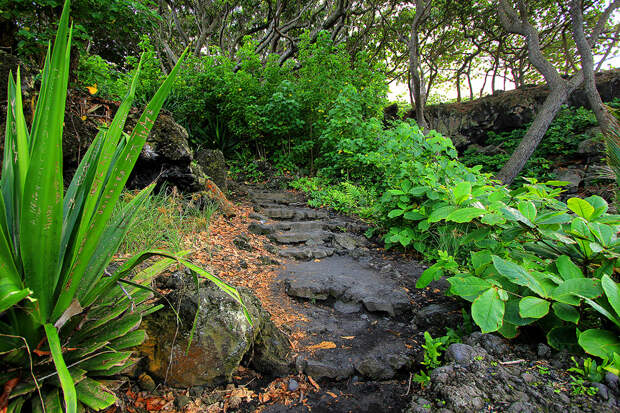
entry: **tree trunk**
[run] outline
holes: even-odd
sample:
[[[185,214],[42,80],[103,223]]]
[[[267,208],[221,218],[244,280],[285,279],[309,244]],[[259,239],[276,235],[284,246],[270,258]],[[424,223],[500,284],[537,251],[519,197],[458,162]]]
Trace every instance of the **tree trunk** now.
[[[427,124],[424,115],[424,107],[426,103],[426,88],[423,70],[421,66],[419,55],[419,41],[418,32],[426,17],[428,9],[430,5],[430,0],[416,0],[416,14],[412,23],[411,30],[411,34],[409,42],[409,68],[411,79],[413,86],[413,93],[415,102],[416,120],[418,124],[423,130],[427,130]]]
[[[568,85],[563,85],[555,90],[552,90],[545,100],[542,107],[516,149],[497,175],[496,179],[507,185],[511,184],[516,177],[523,168],[541,141],[554,118],[572,91]]]

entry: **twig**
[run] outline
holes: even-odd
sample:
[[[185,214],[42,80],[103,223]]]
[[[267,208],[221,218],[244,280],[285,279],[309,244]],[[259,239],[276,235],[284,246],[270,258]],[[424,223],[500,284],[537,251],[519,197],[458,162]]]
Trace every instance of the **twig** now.
[[[410,373],[408,382],[407,393],[406,391],[405,396],[409,395],[411,387],[412,379],[412,375],[413,375],[411,371]]]
[[[499,364],[504,365],[509,365],[518,364],[526,361],[523,359],[519,359],[517,360],[502,362],[500,360]]]

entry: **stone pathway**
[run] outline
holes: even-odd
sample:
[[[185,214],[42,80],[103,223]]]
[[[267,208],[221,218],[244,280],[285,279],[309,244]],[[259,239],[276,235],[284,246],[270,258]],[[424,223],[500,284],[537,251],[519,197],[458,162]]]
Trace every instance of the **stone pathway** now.
[[[319,380],[361,385],[371,382],[382,388],[383,400],[392,392],[397,399],[405,393],[409,371],[420,348],[415,340],[417,328],[410,322],[414,308],[408,289],[423,270],[416,264],[409,263],[399,271],[394,263],[385,260],[362,234],[368,227],[352,219],[333,215],[326,211],[307,208],[303,200],[293,193],[281,192],[253,191],[250,195],[256,211],[249,226],[251,232],[267,236],[277,247],[280,256],[286,259],[273,289],[283,288],[293,300],[293,309],[305,319],[291,329],[303,332],[294,361],[298,371]],[[355,403],[343,396],[341,407],[331,406],[327,411],[368,411],[377,408],[389,412],[391,408],[377,404],[377,397],[369,394],[361,397],[358,389]],[[393,411],[402,411],[403,406],[395,402]]]

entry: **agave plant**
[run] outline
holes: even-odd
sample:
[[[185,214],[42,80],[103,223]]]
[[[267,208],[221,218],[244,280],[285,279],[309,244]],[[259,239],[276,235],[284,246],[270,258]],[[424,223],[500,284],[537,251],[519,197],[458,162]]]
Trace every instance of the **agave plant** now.
[[[0,192],[0,390],[0,412],[40,411],[57,412],[64,410],[72,413],[87,407],[98,410],[115,403],[115,395],[106,387],[107,379],[128,367],[132,348],[144,341],[145,333],[138,329],[143,316],[158,309],[151,304],[149,283],[155,275],[174,263],[180,263],[192,270],[196,284],[201,276],[214,282],[243,306],[239,294],[234,288],[177,255],[163,251],[144,251],[127,260],[113,272],[106,271],[136,211],[153,189],[152,185],[143,190],[117,214],[113,215],[122,191],[184,58],[185,53],[145,109],[138,123],[129,135],[122,133],[134,96],[139,67],[128,92],[109,127],[99,131],[65,192],[63,185],[62,162],[62,134],[68,78],[71,31],[69,27],[69,0],[66,0],[53,48],[49,47],[42,75],[42,84],[31,127],[28,126],[23,113],[19,69],[15,79],[10,75],[8,89],[8,107]],[[134,276],[135,267],[156,255],[166,257]]]

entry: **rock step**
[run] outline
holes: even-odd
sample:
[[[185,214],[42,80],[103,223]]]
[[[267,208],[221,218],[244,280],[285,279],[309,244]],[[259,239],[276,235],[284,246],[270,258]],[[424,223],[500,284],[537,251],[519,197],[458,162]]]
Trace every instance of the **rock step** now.
[[[284,208],[281,207],[277,208],[264,208],[262,211],[263,215],[276,220],[292,220],[296,221],[309,220],[314,220],[323,218],[327,217],[327,213],[324,211],[316,210],[308,208]]]
[[[307,246],[303,247],[293,247],[281,249],[279,252],[279,255],[285,258],[292,258],[300,260],[320,259],[333,255],[335,249],[321,246]]]
[[[410,310],[411,304],[405,291],[393,280],[361,264],[349,256],[345,255],[326,258],[318,262],[304,262],[289,266],[278,276],[284,283],[286,292],[289,296],[313,300],[326,300],[330,298],[349,303],[361,303],[368,312],[382,312],[393,316],[398,315]]]
[[[280,244],[295,244],[304,243],[310,241],[310,243],[315,245],[320,244],[333,238],[333,234],[331,232],[323,231],[298,232],[284,231],[279,231],[269,235],[269,238]]]
[[[250,192],[250,196],[253,202],[260,204],[290,205],[295,204],[302,204],[302,201],[298,195],[288,192],[271,192],[253,191],[255,192]]]
[[[343,380],[355,375],[375,380],[388,380],[394,377],[399,370],[411,367],[415,352],[415,330],[407,325],[378,316],[362,314],[344,314],[317,307],[308,315],[310,319],[307,325],[307,339],[304,344],[308,351],[302,351],[295,361],[297,369],[314,378],[324,378]],[[315,350],[311,347],[320,342],[328,342],[332,348],[319,348]]]
[[[322,221],[282,221],[272,224],[261,222],[252,222],[248,227],[249,231],[258,235],[265,235],[272,234],[278,231],[306,232],[311,231],[319,231],[326,228],[327,224]]]

